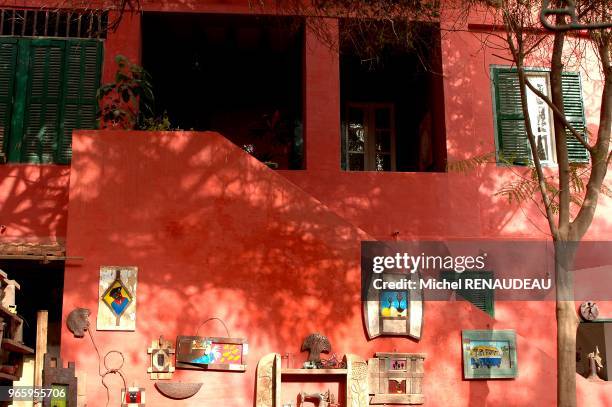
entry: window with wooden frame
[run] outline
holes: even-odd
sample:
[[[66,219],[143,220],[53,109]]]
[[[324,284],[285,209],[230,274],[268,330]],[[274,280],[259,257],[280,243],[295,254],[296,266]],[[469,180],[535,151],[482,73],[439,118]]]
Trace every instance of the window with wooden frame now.
[[[72,130],[77,129],[90,129],[95,127],[97,107],[96,93],[99,86],[102,60],[102,44],[100,40],[92,39],[66,39],[10,37],[0,37],[0,147],[0,156],[3,162],[42,163],[68,164],[71,159]]]
[[[347,103],[347,116],[348,120],[345,129],[344,139],[347,168],[350,171],[396,171],[396,166],[395,153],[396,155],[395,138],[394,109],[393,104],[387,103]]]
[[[494,289],[463,289],[455,290],[458,295],[467,301],[471,302],[476,307],[494,317]],[[459,273],[452,271],[445,271],[441,273],[441,278],[451,282],[467,279],[484,280],[493,280],[493,272],[489,271],[466,271]],[[465,284],[461,284],[461,288],[465,286]]]
[[[531,151],[525,127],[524,116],[522,112],[518,74],[516,68],[498,67],[492,67],[492,74],[494,111],[498,162],[520,165],[528,165],[532,160]],[[556,163],[553,113],[546,103],[527,88],[527,101],[532,130],[536,140],[538,158],[545,164]],[[587,138],[581,87],[580,73],[572,72],[562,72],[562,87],[564,111],[568,121],[576,130]],[[570,131],[566,129],[566,140],[570,162],[579,163],[586,163],[589,159],[588,152]],[[528,69],[526,73],[527,79],[535,87],[547,96],[551,95],[550,90],[549,72],[541,69]]]

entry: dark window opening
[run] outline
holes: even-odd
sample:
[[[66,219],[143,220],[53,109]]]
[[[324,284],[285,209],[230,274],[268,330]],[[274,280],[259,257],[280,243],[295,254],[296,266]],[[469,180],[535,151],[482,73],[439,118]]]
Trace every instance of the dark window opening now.
[[[217,131],[271,167],[285,169],[301,169],[303,161],[302,108],[302,66],[304,42],[302,21],[289,17],[237,16],[170,13],[145,13],[143,19],[143,66],[151,74],[156,102],[156,114],[160,116],[166,112],[173,128]]]
[[[39,261],[17,260],[0,260],[0,269],[5,272],[10,280],[15,280],[21,288],[15,294],[16,316],[23,320],[23,344],[31,349],[36,349],[37,311],[48,310],[47,353],[58,356],[60,353],[60,344],[64,279],[64,261],[55,261],[45,264]],[[13,363],[4,359],[22,355],[16,355],[17,346],[9,347],[10,352],[2,351],[2,364]],[[33,354],[23,356],[27,358],[34,358]],[[5,322],[9,320],[6,315],[2,315]],[[4,332],[4,339],[8,334]]]
[[[410,30],[414,35],[410,47],[400,46],[391,42],[371,55],[364,55],[363,48],[368,47],[367,41],[356,41],[347,30],[354,30],[356,26],[341,23],[341,57],[340,62],[341,86],[342,142],[342,168],[351,171],[446,171],[446,149],[440,39],[440,32],[438,24],[415,23]],[[363,38],[380,38],[380,32],[372,32],[370,36],[362,34]]]

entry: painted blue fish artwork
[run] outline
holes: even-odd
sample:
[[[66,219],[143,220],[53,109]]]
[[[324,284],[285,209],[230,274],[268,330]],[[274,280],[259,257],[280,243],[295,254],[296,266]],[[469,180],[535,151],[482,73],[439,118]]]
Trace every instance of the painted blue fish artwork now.
[[[200,356],[191,360],[192,363],[203,364],[211,364],[218,360],[220,356],[219,346],[212,343],[212,341],[193,341],[192,350],[202,350],[205,352]]]

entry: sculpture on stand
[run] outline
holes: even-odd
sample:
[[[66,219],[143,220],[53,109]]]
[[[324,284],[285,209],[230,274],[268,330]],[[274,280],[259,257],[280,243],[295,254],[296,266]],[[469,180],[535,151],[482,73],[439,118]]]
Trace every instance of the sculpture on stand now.
[[[597,345],[594,352],[588,354],[589,364],[590,369],[588,378],[587,379],[591,381],[603,381],[598,376],[597,372],[603,368],[602,359]]]
[[[329,353],[331,350],[331,345],[328,338],[320,333],[314,333],[307,336],[304,341],[301,348],[301,352],[308,351],[309,353],[308,360],[304,364],[304,368],[315,368],[317,364],[321,362],[321,353]]]

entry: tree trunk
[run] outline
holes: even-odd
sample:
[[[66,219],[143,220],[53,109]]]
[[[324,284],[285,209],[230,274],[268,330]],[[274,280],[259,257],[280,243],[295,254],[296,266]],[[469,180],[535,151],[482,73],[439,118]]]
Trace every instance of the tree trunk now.
[[[569,232],[570,218],[570,169],[567,145],[566,142],[566,130],[561,120],[555,115],[553,115],[554,123],[555,143],[556,157],[558,166],[559,186],[559,202],[558,225],[559,233],[563,235]],[[554,40],[551,58],[550,83],[551,91],[551,98],[552,102],[561,113],[565,116],[564,109],[562,83],[563,64],[562,60],[565,36],[565,32],[556,32],[554,36]],[[558,23],[562,22],[563,18],[557,16]]]
[[[577,242],[555,242],[555,251],[556,290],[557,298],[556,308],[557,326],[557,406],[562,407],[575,407],[577,402],[576,393],[576,337],[579,320],[576,311],[574,300],[574,292],[572,268]]]

